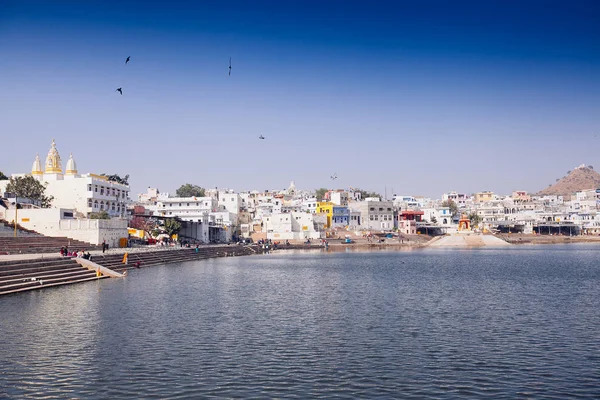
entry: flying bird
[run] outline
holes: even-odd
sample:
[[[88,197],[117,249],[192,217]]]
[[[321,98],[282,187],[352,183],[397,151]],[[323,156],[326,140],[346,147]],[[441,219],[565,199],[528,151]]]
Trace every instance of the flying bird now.
[[[263,140],[266,138],[261,134],[259,137],[259,139]]]
[[[231,56],[229,59],[229,76],[231,75],[231,71],[232,67],[231,62]]]
[[[125,64],[128,64],[130,60],[131,56],[128,56],[125,61]]]
[[[330,177],[333,181],[334,180],[338,178],[337,176],[337,173],[335,173]]]
[[[122,94],[122,88],[120,87],[121,88],[117,88],[115,91],[119,92],[122,96],[123,92]]]

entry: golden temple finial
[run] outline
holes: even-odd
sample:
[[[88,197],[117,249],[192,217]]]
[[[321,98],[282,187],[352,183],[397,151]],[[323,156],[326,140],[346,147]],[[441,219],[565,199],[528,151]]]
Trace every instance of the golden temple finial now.
[[[56,148],[55,140],[53,138],[52,142],[51,149],[49,150],[45,165],[45,173],[55,173],[62,174],[62,165],[60,156]]]

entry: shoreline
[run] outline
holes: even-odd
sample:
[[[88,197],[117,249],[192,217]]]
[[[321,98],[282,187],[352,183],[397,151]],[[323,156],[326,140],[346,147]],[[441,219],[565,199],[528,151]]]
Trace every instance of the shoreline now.
[[[301,243],[291,243],[290,246],[279,245],[277,249],[270,248],[268,252],[287,250],[305,250],[332,249],[337,251],[341,249],[379,250],[390,249],[407,250],[425,248],[447,236],[428,237],[419,235],[418,239],[411,241],[399,242],[395,239],[387,239],[383,242],[370,242],[366,239],[362,238],[353,239],[353,243],[344,243],[335,239],[329,239],[329,246],[327,247],[319,243],[308,245]],[[600,244],[600,236],[590,236],[582,235],[570,237],[566,236],[533,235],[521,234],[501,234],[497,235],[485,234],[472,234],[468,236],[490,236],[502,240],[508,244],[517,245],[554,244],[585,243]],[[194,249],[183,247],[153,247],[111,248],[104,253],[100,250],[89,251],[92,256],[104,256],[143,253],[157,253],[176,252]],[[32,253],[0,255],[0,263],[12,261],[29,260],[54,259],[61,258],[60,253]],[[208,250],[214,249],[216,255],[220,250],[238,246],[233,244],[212,244],[210,245],[201,245],[199,249]],[[265,253],[261,245],[254,244],[243,246],[254,249],[256,254]],[[464,245],[466,246],[444,246],[449,248],[472,247],[486,247],[486,245],[480,246]]]

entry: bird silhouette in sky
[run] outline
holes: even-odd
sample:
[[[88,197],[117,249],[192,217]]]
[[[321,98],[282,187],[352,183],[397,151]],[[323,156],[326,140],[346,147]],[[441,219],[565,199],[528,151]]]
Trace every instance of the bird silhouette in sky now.
[[[337,176],[337,173],[335,173],[330,177],[333,181],[334,180],[338,178]]]
[[[259,139],[263,140],[266,138],[261,134],[259,137]]]
[[[229,59],[229,77],[231,74],[232,67],[231,62],[231,56]]]
[[[122,94],[122,88],[120,87],[115,90],[115,91],[119,92],[122,96],[123,92]]]
[[[131,56],[128,56],[125,61],[125,64],[128,64],[131,58]]]

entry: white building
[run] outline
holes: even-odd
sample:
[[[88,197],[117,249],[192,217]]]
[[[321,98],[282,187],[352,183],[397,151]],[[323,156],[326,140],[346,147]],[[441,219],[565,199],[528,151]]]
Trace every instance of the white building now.
[[[40,159],[38,154],[32,166],[31,175],[46,185],[45,195],[54,197],[51,206],[55,208],[73,209],[76,217],[89,217],[90,214],[105,211],[112,217],[125,215],[126,206],[130,201],[129,196],[130,186],[111,181],[107,177],[95,174],[79,175],[72,153],[67,163],[66,170],[63,174],[61,159],[53,139],[45,164],[46,169],[42,170]],[[0,192],[5,192],[8,181],[0,181]],[[25,174],[15,174],[14,178]]]
[[[339,191],[331,191],[330,194],[330,201],[334,204],[340,206],[347,206],[348,204],[349,198],[348,193],[349,192],[337,190]]]
[[[317,204],[317,200],[316,197],[311,197],[306,199],[305,198],[302,202],[302,206],[301,207],[302,211],[310,213],[316,213]]]
[[[51,208],[19,210],[18,215],[18,223],[25,228],[32,229],[47,236],[64,236],[97,244],[105,240],[113,247],[118,246],[119,240],[128,236],[126,219],[94,220],[87,220],[90,214],[105,211],[112,217],[125,217],[126,206],[129,202],[129,186],[117,182],[111,181],[107,177],[95,174],[79,174],[72,153],[68,161],[64,173],[60,155],[53,140],[45,162],[45,166],[43,170],[38,154],[32,166],[31,175],[46,186],[45,195],[53,197]],[[0,181],[0,192],[4,193],[9,181]],[[24,174],[16,174],[12,177],[24,176]],[[8,211],[5,218],[11,218]]]
[[[147,204],[155,204],[157,200],[160,193],[158,189],[156,188],[152,188],[148,187],[147,192],[142,194],[138,194],[138,200],[140,203]]]
[[[323,231],[326,220],[325,216],[321,216],[309,213],[301,213],[294,212],[290,213],[275,214],[264,217],[262,222],[264,231],[266,232],[267,238],[277,241],[282,240],[295,240],[320,239],[323,235]]]

